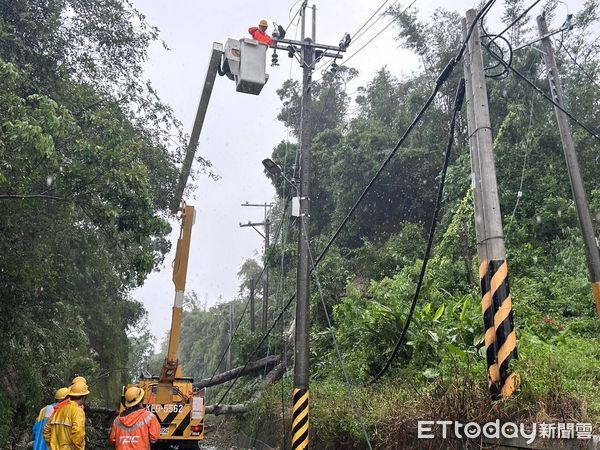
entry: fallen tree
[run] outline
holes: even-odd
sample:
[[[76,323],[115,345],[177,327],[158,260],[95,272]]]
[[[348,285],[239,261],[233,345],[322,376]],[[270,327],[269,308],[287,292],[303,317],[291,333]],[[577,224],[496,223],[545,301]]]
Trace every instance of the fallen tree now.
[[[224,383],[240,376],[247,375],[263,369],[267,367],[274,366],[280,363],[280,355],[271,355],[244,366],[241,366],[219,374],[213,377],[204,379],[197,382],[193,383],[194,387],[200,389]]]
[[[237,414],[243,414],[247,412],[247,408],[245,404],[235,404],[233,405],[207,405],[205,408],[205,413],[208,414],[219,415],[224,414],[228,415],[228,414],[232,415]]]

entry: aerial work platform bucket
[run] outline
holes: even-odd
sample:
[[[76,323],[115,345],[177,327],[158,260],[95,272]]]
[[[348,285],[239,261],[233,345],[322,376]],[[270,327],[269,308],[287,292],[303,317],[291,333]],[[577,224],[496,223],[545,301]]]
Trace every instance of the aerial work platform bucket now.
[[[230,71],[228,77],[236,82],[236,91],[239,92],[258,95],[269,78],[266,72],[266,52],[268,47],[253,39],[242,38],[238,40],[229,38],[225,44],[224,55]]]

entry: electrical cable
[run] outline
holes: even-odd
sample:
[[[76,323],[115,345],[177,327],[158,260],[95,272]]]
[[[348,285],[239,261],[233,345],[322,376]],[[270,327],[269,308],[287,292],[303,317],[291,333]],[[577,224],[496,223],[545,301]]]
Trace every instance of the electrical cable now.
[[[214,377],[218,371],[228,351],[232,344],[236,334],[244,318],[246,312],[248,308],[250,301],[250,296],[245,304],[242,312],[234,330],[230,339],[225,349],[222,354],[218,364],[216,366],[210,378],[208,383],[210,384]],[[265,271],[265,266],[257,277],[253,289],[256,289]],[[274,240],[277,240],[282,226],[281,222],[275,234]],[[287,208],[288,204],[286,203],[284,210],[284,212]]]
[[[275,327],[275,326],[292,303],[296,296],[295,292],[290,298],[286,304],[282,309],[269,328],[265,333],[251,354],[239,373],[243,373],[246,368],[250,363],[258,351],[269,335]],[[225,398],[240,377],[238,374],[216,404],[218,406],[222,403]]]
[[[557,108],[563,112],[574,122],[586,131],[594,138],[600,142],[600,137],[598,133],[582,122],[567,110],[557,103],[540,88],[519,71],[510,65],[489,48],[488,51],[492,57],[496,59],[515,75],[524,81],[543,97]]]
[[[328,251],[358,207],[360,203],[377,180],[385,168],[407,138],[413,129],[430,106],[435,98],[441,87],[449,77],[458,62],[459,62],[463,55],[471,35],[480,18],[484,16],[489,10],[496,0],[488,0],[488,1],[474,19],[456,56],[451,59],[437,78],[435,86],[432,93],[405,132],[395,147],[388,155],[374,176],[365,188],[336,230],[328,243],[322,252],[317,258],[317,265]]]
[[[285,29],[286,33],[289,28],[305,5],[301,5],[300,9],[299,7],[298,9],[292,18],[291,18],[289,23]],[[295,6],[303,0],[299,0],[295,2],[290,9],[290,14],[289,12],[288,18],[291,14],[291,12],[294,7]],[[304,3],[307,3],[307,0],[304,0]]]
[[[516,213],[519,204],[523,194],[523,186],[525,177],[526,167],[530,150],[531,140],[531,134],[533,119],[533,111],[534,103],[532,97],[529,117],[529,121],[525,151],[523,161],[521,177],[519,187],[517,194],[517,198],[509,221],[507,225],[505,235],[505,239],[508,244],[509,241],[509,237],[512,226]]]
[[[361,51],[371,43],[378,37],[393,24],[396,22],[396,19],[392,19],[386,26],[377,33],[374,36],[355,52],[339,65],[340,66],[346,65],[348,61],[358,54]],[[325,64],[316,70],[322,70],[322,72],[326,71],[335,61],[335,58],[333,60]],[[417,0],[413,0],[402,12],[403,13],[405,12],[416,3]],[[315,81],[322,81],[322,76],[321,78]]]
[[[579,69],[596,87],[600,89],[600,84],[599,86],[598,81],[593,78],[587,71],[577,60],[569,51],[566,47],[567,46],[562,47],[565,52],[573,62]]]
[[[358,30],[351,34],[352,38],[352,40],[356,41],[359,38],[360,34],[359,34],[366,26],[375,16],[388,2],[390,0],[384,0],[384,1],[375,11],[363,24]],[[379,18],[368,27],[366,31],[372,27],[379,19]],[[391,5],[390,6],[390,7],[397,3],[397,0]]]
[[[442,199],[447,171],[450,161],[451,151],[454,140],[454,134],[457,117],[462,107],[465,94],[465,82],[462,77],[458,86],[454,103],[453,112],[443,168],[441,174],[435,206],[431,221],[428,241],[423,260],[419,277],[411,305],[410,309],[404,324],[402,332],[395,345],[393,352],[389,357],[385,365],[371,382],[371,384],[376,382],[387,372],[396,356],[405,338],[413,316],[425,276],[427,265],[429,260],[437,223],[438,215],[441,208]]]
[[[436,85],[432,93],[405,132],[397,144],[387,157],[351,209],[336,230],[325,247],[316,259],[310,271],[311,275],[314,269],[324,258],[344,227],[352,216],[360,203],[381,174],[392,158],[404,142],[433,102],[439,90],[449,77],[456,65],[462,58],[468,42],[479,20],[486,14],[497,0],[488,0],[477,14],[474,19],[468,30],[465,38],[456,56],[451,59],[439,75],[436,81]],[[243,367],[245,369],[274,328],[277,323],[296,297],[296,292],[290,296],[287,302],[264,335],[256,346]],[[221,404],[237,381],[240,376],[238,375],[232,382],[217,404]]]
[[[537,0],[531,5],[522,13],[500,32],[495,36],[497,37],[501,36],[505,33],[524,17],[526,16],[529,11],[530,11],[542,1],[543,0]]]
[[[369,449],[372,450],[371,442],[365,426],[363,417],[355,395],[353,386],[346,371],[342,355],[341,354],[333,328],[332,322],[326,306],[322,289],[319,278],[318,273],[314,264],[315,263],[312,252],[310,249],[310,245],[307,245],[312,268],[312,274],[316,284],[320,297],[321,303],[328,325],[328,329],[330,333],[340,366],[351,401],[353,409],[365,438]],[[304,235],[308,236],[306,229]]]
[[[504,36],[496,35],[491,35],[487,33],[480,37],[483,39],[488,38],[488,41],[484,44],[485,48],[489,50],[490,46],[493,45],[497,48],[500,53],[499,56],[504,60],[504,50],[496,42],[497,37],[506,43],[508,50],[508,65],[512,64],[513,56],[513,50],[511,45],[509,41]],[[508,69],[500,63],[497,60],[494,66],[486,66],[484,69],[485,73],[485,77],[490,78],[505,78],[509,73]],[[487,73],[500,66],[502,66],[502,72],[496,73]]]

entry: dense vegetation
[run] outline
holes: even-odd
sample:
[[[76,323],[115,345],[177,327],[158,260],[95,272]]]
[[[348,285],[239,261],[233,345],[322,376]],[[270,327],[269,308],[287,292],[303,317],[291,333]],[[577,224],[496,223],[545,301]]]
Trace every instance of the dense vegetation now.
[[[405,322],[419,272],[448,133],[452,101],[462,69],[459,65],[415,131],[369,194],[317,270],[311,289],[311,374],[313,441],[330,447],[366,445],[348,395],[328,325],[328,315],[370,437],[379,448],[390,448],[415,439],[417,418],[444,418],[586,421],[600,425],[600,326],[597,320],[560,141],[551,105],[513,76],[488,80],[495,153],[519,343],[522,390],[516,398],[492,406],[489,401],[483,344],[466,120],[460,117],[433,255],[406,343],[387,376],[378,384],[363,386],[383,367]],[[143,367],[157,373],[162,355],[149,356],[151,338],[144,327],[145,309],[128,295],[162,259],[169,247],[167,209],[180,149],[167,140],[180,126],[140,74],[147,46],[158,35],[127,2],[94,0],[0,0],[0,246],[0,327],[3,343],[0,349],[0,447],[7,448],[26,436],[34,415],[56,387],[80,372],[97,379],[94,397],[111,406],[116,386]],[[415,51],[424,67],[399,79],[384,66],[353,100],[345,88],[358,72],[345,66],[314,83],[312,250],[315,257],[430,93],[436,77],[460,45],[460,14],[439,9],[427,23],[394,9],[399,43]],[[247,361],[262,334],[249,332],[246,300],[263,267],[250,259],[240,269],[240,294],[207,310],[191,293],[187,298],[180,353],[186,372],[198,379]],[[585,123],[594,125],[598,116],[600,46],[590,33],[600,19],[599,1],[591,0],[576,15],[577,26],[554,40],[570,111]],[[270,267],[271,322],[295,290],[296,227],[286,207],[291,191],[281,180],[274,180],[278,203],[272,215],[279,231],[264,261]],[[234,426],[249,435],[275,438],[289,428],[290,370]],[[596,229],[600,229],[600,145],[585,130],[572,127]],[[291,307],[257,355],[281,354],[292,369]],[[279,117],[297,138],[299,129],[299,84],[291,79],[279,89],[282,106]],[[548,92],[542,54],[530,47],[514,53],[513,65]],[[272,156],[292,178],[298,145],[281,141]],[[251,377],[237,384],[223,402],[248,401],[262,386]],[[515,48],[533,36],[532,22],[522,21],[507,34]],[[505,0],[503,21],[508,24],[525,9],[522,0]],[[231,329],[246,312],[233,343],[231,361],[220,361]],[[563,22],[564,11],[552,0],[545,5],[555,27]],[[210,388],[209,403],[218,400],[224,389]]]
[[[165,238],[171,229],[166,216],[183,135],[169,108],[162,104],[140,73],[149,43],[157,38],[157,30],[147,25],[142,15],[132,9],[127,2],[86,0],[1,0],[0,5],[0,287],[0,448],[8,448],[18,440],[25,440],[38,410],[52,398],[53,390],[69,382],[74,374],[86,374],[96,400],[112,405],[126,374],[130,343],[127,334],[146,316],[143,306],[128,295],[162,259],[170,244]]]

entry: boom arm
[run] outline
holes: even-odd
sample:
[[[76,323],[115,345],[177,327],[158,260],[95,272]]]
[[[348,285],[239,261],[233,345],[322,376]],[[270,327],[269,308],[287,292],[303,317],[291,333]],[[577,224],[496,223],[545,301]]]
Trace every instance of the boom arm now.
[[[223,53],[223,45],[214,41],[205,80],[189,142],[176,188],[175,195],[171,204],[171,211],[174,215],[179,209],[183,194],[190,172],[199,138],[201,132],[215,81],[216,75],[220,66]]]
[[[178,353],[183,305],[191,238],[191,233],[195,218],[195,210],[193,206],[184,206],[182,210],[182,222],[180,236],[177,242],[176,253],[173,270],[173,280],[175,287],[175,296],[174,305],[172,309],[172,318],[168,349],[164,364],[161,370],[159,383],[167,383],[172,384],[175,378],[181,376],[181,370],[178,359]]]

